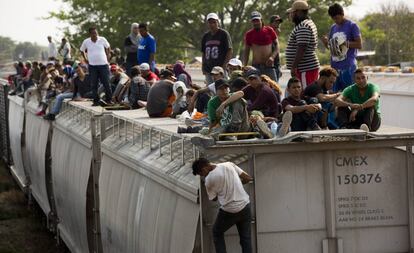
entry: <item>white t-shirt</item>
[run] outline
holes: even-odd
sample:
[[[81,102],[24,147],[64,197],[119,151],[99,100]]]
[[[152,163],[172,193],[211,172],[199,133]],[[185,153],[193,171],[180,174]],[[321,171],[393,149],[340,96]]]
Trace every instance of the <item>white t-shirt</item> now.
[[[49,58],[52,57],[56,58],[57,56],[57,51],[56,46],[54,42],[50,42],[48,45],[48,56]]]
[[[215,95],[216,95],[216,93],[215,82],[212,83],[207,86],[210,91]]]
[[[71,47],[69,43],[70,42],[66,42],[62,49],[60,51],[61,55],[66,59],[70,59],[71,57]]]
[[[227,212],[234,213],[240,212],[249,202],[249,196],[244,189],[239,175],[243,173],[243,170],[233,163],[228,162],[217,164],[214,170],[210,171],[205,180],[205,184],[207,191],[208,196],[210,200],[212,200],[217,197],[222,209]]]
[[[108,65],[108,63],[107,56],[105,52],[105,48],[109,48],[110,46],[109,42],[103,37],[98,36],[96,42],[92,42],[91,38],[85,39],[82,44],[80,48],[80,50],[86,53],[87,53],[88,60],[90,65]]]

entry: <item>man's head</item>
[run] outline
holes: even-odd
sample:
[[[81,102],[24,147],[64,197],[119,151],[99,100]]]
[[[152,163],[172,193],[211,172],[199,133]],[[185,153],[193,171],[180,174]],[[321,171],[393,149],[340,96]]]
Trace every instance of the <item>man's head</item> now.
[[[139,34],[139,24],[137,23],[132,23],[131,26],[131,33],[137,35]]]
[[[135,77],[140,75],[141,73],[140,68],[137,64],[136,66],[133,66],[130,71],[131,77]]]
[[[215,13],[209,13],[206,18],[206,19],[208,26],[209,30],[213,32],[217,31],[219,27],[219,18],[217,14]]]
[[[291,21],[295,23],[296,25],[308,17],[308,11],[310,7],[309,6],[307,2],[308,1],[299,0],[294,2],[293,2],[292,6],[287,11],[288,14],[289,12],[289,17]]]
[[[233,71],[237,70],[241,70],[243,65],[242,66],[242,62],[238,59],[236,58],[232,58],[231,60],[230,58],[229,64],[228,62],[227,68],[229,72],[230,75]]]
[[[262,19],[262,15],[257,11],[253,11],[251,14],[251,21],[252,25],[255,30],[260,30],[262,28],[263,24]]]
[[[288,91],[290,95],[291,96],[295,98],[300,98],[302,91],[302,87],[300,81],[295,77],[293,77],[289,79],[287,86]]]
[[[210,170],[211,165],[209,161],[207,159],[203,158],[198,158],[200,159],[195,160],[192,165],[192,169],[193,175],[199,175],[204,177],[207,176]]]
[[[147,77],[150,73],[150,67],[148,63],[141,63],[143,64],[139,65],[139,69],[143,77]]]
[[[112,75],[117,76],[119,76],[121,72],[120,69],[120,67],[116,64],[111,64],[110,69],[110,73],[111,71]]]
[[[146,37],[148,34],[148,27],[146,23],[142,23],[138,25],[139,29],[139,32],[142,37]]]
[[[283,19],[278,15],[275,15],[271,16],[269,25],[273,28],[276,29],[278,29],[280,25],[283,21]]]
[[[62,44],[66,44],[67,43],[67,39],[66,38],[62,38],[61,41]]]
[[[33,64],[33,68],[38,68],[39,64],[38,61],[33,61],[32,66]]]
[[[237,78],[233,81],[231,86],[232,92],[240,91],[241,90],[246,86],[248,85],[248,83],[243,77],[239,77]]]
[[[25,64],[25,67],[28,69],[32,68],[32,65],[31,61],[27,61]]]
[[[247,79],[249,84],[255,89],[261,86],[262,84],[262,82],[260,76],[260,72],[256,69],[254,68],[247,71],[246,76]]]
[[[331,90],[338,76],[338,74],[336,70],[330,67],[324,67],[319,73],[319,80],[323,87],[325,87],[326,90]]]
[[[50,44],[52,41],[52,37],[50,36],[48,36],[47,39]]]
[[[191,102],[193,97],[195,93],[196,92],[192,89],[191,89],[187,91],[186,94],[185,93],[187,103],[190,103]]]
[[[215,66],[215,68],[214,66],[211,72],[212,78],[215,81],[221,79],[225,78],[224,77],[224,72],[223,68],[219,66]]]
[[[173,72],[171,70],[167,69],[163,69],[160,73],[160,78],[163,80],[168,80],[174,82],[176,81],[176,79]]]
[[[368,81],[367,77],[361,68],[359,68],[355,70],[354,75],[355,82],[358,88],[363,89],[367,87]]]
[[[76,71],[77,75],[83,77],[85,75],[86,71],[86,66],[84,65],[79,65],[76,67]]]
[[[333,19],[336,24],[339,25],[343,23],[345,19],[344,16],[344,10],[343,8],[340,4],[336,3],[329,7],[328,12],[329,16]]]
[[[98,33],[96,27],[90,27],[88,31],[89,31],[90,38],[94,41],[97,39],[98,35]]]
[[[229,85],[228,82],[223,79],[220,79],[216,81],[215,82],[216,93],[220,100],[223,101],[227,99],[230,95]]]

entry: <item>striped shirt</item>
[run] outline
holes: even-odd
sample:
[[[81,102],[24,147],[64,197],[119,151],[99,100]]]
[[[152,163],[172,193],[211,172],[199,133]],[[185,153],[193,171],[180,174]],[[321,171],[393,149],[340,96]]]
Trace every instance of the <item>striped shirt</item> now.
[[[286,54],[286,58],[287,68],[291,69],[296,56],[296,52],[299,45],[306,45],[305,53],[302,59],[298,64],[298,71],[303,72],[312,70],[320,68],[319,61],[317,57],[316,52],[318,41],[318,37],[316,25],[314,23],[311,19],[304,19],[300,24],[296,25],[289,36],[288,42],[285,54]]]

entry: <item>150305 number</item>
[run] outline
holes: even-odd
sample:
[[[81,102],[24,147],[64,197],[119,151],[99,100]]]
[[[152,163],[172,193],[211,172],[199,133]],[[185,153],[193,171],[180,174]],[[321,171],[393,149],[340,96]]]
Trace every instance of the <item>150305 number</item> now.
[[[376,183],[380,183],[382,182],[382,178],[380,174],[378,173],[376,174],[364,174],[356,175],[358,174],[348,175],[341,175],[337,176],[338,181],[339,185],[345,184],[343,185],[354,184],[363,184]]]

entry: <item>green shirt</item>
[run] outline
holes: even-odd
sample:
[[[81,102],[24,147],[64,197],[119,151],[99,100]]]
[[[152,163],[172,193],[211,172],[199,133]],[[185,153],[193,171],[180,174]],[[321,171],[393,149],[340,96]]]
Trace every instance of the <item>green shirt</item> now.
[[[344,89],[342,95],[346,98],[352,103],[358,104],[362,104],[368,100],[373,96],[375,92],[380,93],[380,88],[376,85],[368,82],[367,87],[364,96],[361,96],[358,88],[356,84],[354,84]],[[375,105],[375,109],[378,114],[380,114],[380,106],[379,99],[378,99]]]
[[[221,104],[222,103],[218,96],[213,96],[209,101],[207,105],[207,110],[208,114],[209,122],[212,123],[216,122],[222,119],[217,119],[216,112],[216,111]],[[229,105],[223,114],[222,118],[224,118],[228,116],[228,113],[231,113],[232,109],[232,107],[233,106]],[[233,93],[230,93],[230,97],[231,95]]]

